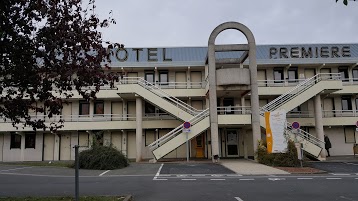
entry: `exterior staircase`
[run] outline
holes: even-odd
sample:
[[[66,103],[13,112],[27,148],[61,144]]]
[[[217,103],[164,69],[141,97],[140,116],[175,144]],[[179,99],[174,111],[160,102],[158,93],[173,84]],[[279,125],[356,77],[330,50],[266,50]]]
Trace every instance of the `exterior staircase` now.
[[[181,120],[186,121],[191,123],[190,133],[185,133],[181,124],[179,126],[163,136],[149,145],[148,146],[152,152],[156,160],[158,160],[188,141],[200,134],[210,127],[209,114],[209,109],[200,111],[182,101],[177,98],[172,96],[153,84],[139,77],[127,77],[120,80],[119,85],[117,85],[119,95],[124,94],[137,94],[153,104],[157,106]]]
[[[279,109],[283,109],[287,112],[293,109],[318,94],[324,91],[331,92],[336,91],[342,89],[342,84],[339,73],[332,73],[328,74],[319,74],[302,82],[298,85],[280,96],[261,108],[260,109],[260,125],[264,128],[266,128],[264,114],[268,111],[274,111]],[[303,144],[303,150],[307,153],[311,155],[320,160],[319,156],[321,152],[324,147],[325,142],[301,129],[294,129],[291,127],[291,123],[287,122],[285,134],[289,138],[295,142],[299,142]]]
[[[146,100],[157,106],[181,120],[185,121],[192,118],[192,117],[201,112],[201,111],[197,110],[193,107],[189,105],[177,98],[172,96],[153,84],[139,77],[126,77],[120,80],[119,85],[117,85],[118,91],[118,95],[125,94],[136,94],[142,97]]]
[[[156,160],[157,160],[163,157],[183,144],[189,140],[190,140],[203,132],[210,127],[209,113],[209,109],[206,109],[192,118],[187,121],[191,123],[191,125],[190,132],[186,133],[185,134],[184,129],[182,125],[179,125],[179,126],[160,138],[149,145],[148,145],[150,150],[151,150]]]

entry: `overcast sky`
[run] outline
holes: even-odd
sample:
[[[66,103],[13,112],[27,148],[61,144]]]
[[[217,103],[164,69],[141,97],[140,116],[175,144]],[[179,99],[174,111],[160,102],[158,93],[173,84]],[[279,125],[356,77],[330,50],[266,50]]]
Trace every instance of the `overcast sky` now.
[[[125,44],[126,47],[158,47],[193,46],[207,46],[208,37],[214,28],[223,22],[234,21],[242,23],[251,29],[255,37],[257,44],[335,43],[358,43],[358,1],[350,1],[347,7],[341,1],[337,3],[333,0],[125,0],[97,0],[97,12],[101,17],[108,16],[108,11],[113,10],[113,16],[118,23],[103,31],[104,39]],[[242,34],[232,29],[219,34],[216,43],[246,43]]]

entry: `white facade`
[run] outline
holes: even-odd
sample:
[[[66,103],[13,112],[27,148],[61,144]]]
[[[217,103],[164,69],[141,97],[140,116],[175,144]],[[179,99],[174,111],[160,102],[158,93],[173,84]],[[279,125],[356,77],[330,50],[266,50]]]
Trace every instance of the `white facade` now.
[[[73,97],[68,105],[63,106],[62,117],[65,121],[64,127],[55,134],[48,132],[40,132],[32,133],[32,128],[17,129],[7,122],[0,122],[0,161],[35,161],[74,160],[74,144],[90,147],[94,133],[101,133],[99,141],[105,145],[112,145],[132,159],[152,159],[153,155],[148,146],[180,125],[191,118],[190,113],[184,113],[180,101],[175,105],[166,104],[167,98],[163,98],[165,94],[178,99],[192,107],[197,112],[209,108],[208,66],[205,60],[205,48],[190,48],[142,48],[140,58],[135,58],[136,49],[127,49],[129,59],[122,61],[125,51],[118,51],[117,60],[112,63],[112,70],[123,74],[124,78],[111,89],[105,87],[98,93],[96,101],[85,102],[78,96]],[[329,58],[322,58],[322,45],[311,44],[312,52],[318,51],[321,55],[303,59],[301,48],[306,46],[297,45],[299,52],[291,46],[274,47],[258,46],[257,80],[251,80],[259,85],[259,103],[261,108],[306,80],[320,73],[335,73],[341,75],[341,80],[329,82],[318,92],[310,92],[311,98],[304,94],[297,96],[307,100],[295,106],[299,101],[290,103],[294,109],[287,111],[288,122],[299,122],[303,130],[318,138],[316,126],[317,122],[323,123],[323,133],[328,136],[332,144],[331,155],[353,155],[353,145],[358,142],[358,132],[356,132],[356,123],[358,119],[358,44],[324,45],[323,56],[327,54]],[[236,76],[220,73],[217,78],[224,86],[217,86],[219,156],[227,158],[254,157],[254,150],[251,123],[250,89],[244,84],[251,81],[246,77],[239,77],[243,84],[230,84],[226,79],[235,79]],[[210,130],[203,125],[203,132],[193,134],[190,144],[190,158],[211,158],[211,141]],[[178,144],[178,148],[165,155],[164,158],[186,158],[186,145]],[[317,121],[315,110],[315,98],[318,94],[321,101],[322,119]],[[141,79],[149,81],[161,96],[138,84]],[[227,69],[231,65],[222,65],[222,69]],[[265,130],[261,129],[262,137],[265,137]],[[284,54],[280,52],[282,47],[286,48]],[[248,64],[244,63],[241,67],[246,69]],[[193,127],[193,132],[202,128]],[[41,114],[32,114],[39,118]]]

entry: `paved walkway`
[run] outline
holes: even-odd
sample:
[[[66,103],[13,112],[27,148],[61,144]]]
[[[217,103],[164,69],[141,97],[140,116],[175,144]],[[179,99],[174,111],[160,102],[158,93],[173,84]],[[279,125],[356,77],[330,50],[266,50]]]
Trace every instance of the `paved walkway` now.
[[[220,164],[224,166],[238,174],[247,175],[263,175],[272,174],[276,175],[281,174],[290,174],[288,172],[271,167],[261,164],[251,160],[241,159],[230,160],[220,159]]]

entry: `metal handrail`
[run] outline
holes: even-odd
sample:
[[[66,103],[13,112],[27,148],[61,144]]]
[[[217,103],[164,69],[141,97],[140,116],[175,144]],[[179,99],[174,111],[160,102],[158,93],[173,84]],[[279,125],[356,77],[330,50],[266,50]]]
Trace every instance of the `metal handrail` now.
[[[222,114],[220,113],[227,114],[251,114],[251,106],[223,106],[221,107],[217,107],[217,110],[218,114]]]
[[[189,113],[192,115],[195,115],[201,112],[202,111],[198,110],[184,102],[177,98],[172,96],[164,91],[160,88],[152,83],[149,82],[140,77],[125,77],[120,80],[120,84],[138,84],[146,89],[159,96],[163,98],[165,98],[171,102],[176,106]]]
[[[296,97],[317,83],[323,80],[339,80],[340,76],[340,73],[320,73],[302,82],[288,91],[264,106],[262,108],[268,111],[272,111],[278,108],[289,101]]]
[[[183,125],[179,125],[179,126],[150,144],[148,146],[151,151],[152,151],[163,144],[167,142],[175,137],[179,134],[183,132]],[[187,121],[190,122],[192,126],[199,122],[203,119],[209,115],[209,108],[207,108],[192,118]]]
[[[322,148],[326,147],[325,146],[325,142],[316,137],[305,131],[301,129],[296,129],[292,128],[292,127],[291,123],[287,122],[285,123],[288,125],[286,125],[288,129],[292,132],[292,131],[296,130],[298,131],[293,134],[296,134],[306,140]]]

